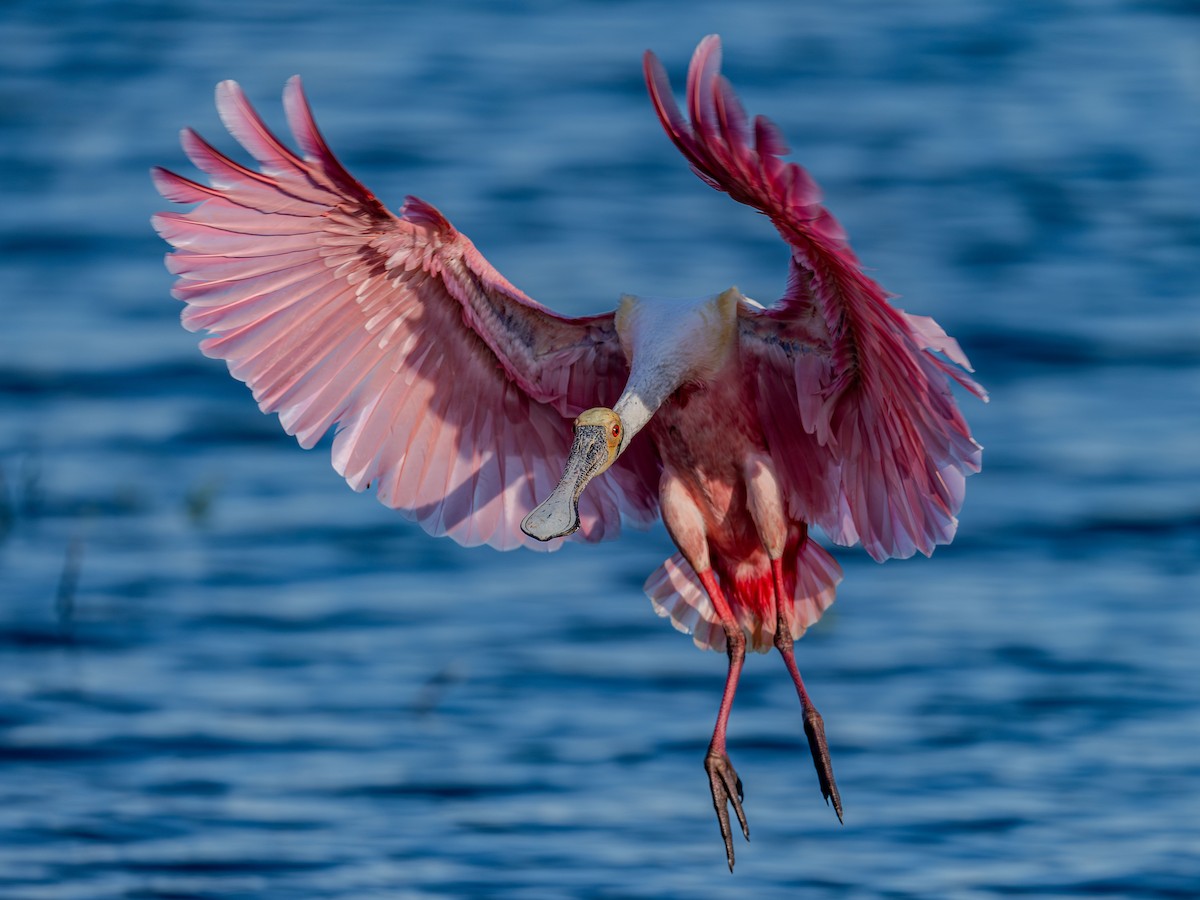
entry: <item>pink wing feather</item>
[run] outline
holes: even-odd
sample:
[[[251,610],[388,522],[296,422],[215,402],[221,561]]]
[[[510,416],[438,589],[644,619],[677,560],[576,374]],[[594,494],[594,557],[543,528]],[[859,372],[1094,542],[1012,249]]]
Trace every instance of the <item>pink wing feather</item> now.
[[[891,306],[882,288],[864,274],[838,222],[820,204],[820,191],[802,167],[779,158],[789,150],[775,125],[761,116],[750,122],[727,80],[719,74],[720,42],[711,35],[699,44],[689,69],[687,88],[688,123],[674,103],[667,74],[652,52],[645,55],[645,72],[650,94],[663,127],[698,175],[709,185],[766,214],[793,250],[788,289],[781,301],[768,311],[742,310],[741,337],[750,377],[758,378],[761,417],[774,460],[789,487],[791,512],[824,528],[833,540],[848,545],[859,540],[875,560],[925,553],[953,538],[963,497],[965,476],[980,469],[981,448],[974,442],[950,392],[948,377],[986,401],[986,392],[955,366],[971,371],[959,347],[931,318],[911,316]]]
[[[173,293],[186,304],[184,326],[212,333],[200,346],[207,355],[225,359],[232,374],[249,385],[263,412],[278,413],[283,427],[308,449],[336,424],[332,463],[356,491],[374,485],[381,501],[414,519],[433,535],[447,534],[463,545],[548,547],[522,534],[518,522],[554,487],[572,441],[571,419],[587,406],[614,403],[628,374],[610,315],[570,320],[540,306],[508,283],[436,209],[410,196],[397,218],[337,162],[316,127],[297,77],[285,87],[284,108],[303,157],[288,149],[268,130],[233,81],[217,86],[217,106],[225,126],[256,159],[262,171],[249,170],[219,153],[189,129],[182,134],[185,152],[212,182],[209,187],[156,167],[155,185],[169,201],[201,204],[189,213],[162,213],[153,218],[157,231],[176,248],[166,265],[179,279]],[[597,540],[617,534],[622,513],[641,525],[656,517],[658,461],[644,441],[590,487],[580,500],[580,539]]]

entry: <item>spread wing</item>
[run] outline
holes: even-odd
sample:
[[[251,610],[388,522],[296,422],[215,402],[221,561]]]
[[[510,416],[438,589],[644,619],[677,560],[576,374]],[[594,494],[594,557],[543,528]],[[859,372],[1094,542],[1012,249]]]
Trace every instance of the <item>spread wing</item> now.
[[[675,105],[664,69],[651,52],[645,56],[645,72],[651,96],[665,130],[705,183],[766,214],[793,251],[787,293],[774,307],[759,312],[745,306],[741,312],[741,343],[749,377],[757,379],[759,410],[774,462],[788,486],[791,512],[824,528],[834,541],[849,545],[859,540],[875,560],[929,552],[954,536],[967,475],[979,470],[981,453],[951,395],[949,378],[984,400],[986,392],[963,372],[971,367],[958,346],[932,319],[908,315],[890,305],[884,290],[863,272],[837,221],[820,204],[820,192],[806,171],[779,158],[789,151],[776,127],[760,115],[751,123],[720,70],[720,39],[711,35],[699,44],[689,68],[687,88],[688,122]]]
[[[288,149],[268,130],[233,81],[217,86],[217,106],[224,124],[260,164],[256,172],[223,156],[189,129],[182,134],[184,150],[211,183],[204,185],[157,167],[152,174],[162,196],[180,204],[200,204],[189,212],[155,215],[154,226],[175,248],[166,265],[178,278],[173,294],[187,304],[182,316],[185,328],[210,332],[202,352],[226,360],[233,376],[247,383],[264,413],[278,413],[282,426],[308,449],[334,426],[333,465],[357,491],[373,486],[382,502],[420,523],[427,531],[469,545],[546,547],[523,535],[518,522],[555,486],[572,441],[572,418],[587,407],[615,402],[629,374],[609,315],[572,319],[555,314],[511,286],[435,208],[409,196],[399,216],[393,215],[335,159],[316,127],[297,77],[285,89],[283,104],[302,157]],[[594,483],[580,500],[580,538],[594,541],[618,533],[621,513],[640,524],[655,517],[658,460],[646,441]]]

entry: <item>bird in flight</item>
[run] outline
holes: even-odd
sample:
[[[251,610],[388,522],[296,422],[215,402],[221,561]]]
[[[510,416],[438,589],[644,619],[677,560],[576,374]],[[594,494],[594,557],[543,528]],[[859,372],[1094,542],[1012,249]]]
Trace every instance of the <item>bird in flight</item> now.
[[[332,464],[356,491],[373,487],[381,501],[436,534],[469,546],[556,548],[566,539],[596,541],[617,536],[623,521],[645,527],[660,515],[677,549],[645,582],[654,609],[704,648],[728,655],[727,678],[704,764],[730,870],[735,863],[730,807],[748,840],[742,783],[728,756],[726,730],[746,652],[778,650],[794,684],[821,793],[843,818],[824,728],[799,672],[793,644],[832,604],[842,570],[814,536],[814,525],[837,545],[861,544],[875,560],[926,553],[954,538],[967,475],[979,471],[981,454],[951,394],[951,381],[986,401],[959,346],[932,319],[899,311],[861,266],[807,171],[783,158],[788,146],[772,121],[748,117],[720,69],[720,39],[709,35],[696,49],[687,75],[685,119],[658,58],[647,51],[643,64],[651,101],[665,132],[704,182],[767,215],[791,251],[786,291],[766,308],[732,288],[698,299],[670,300],[624,295],[614,311],[574,319],[553,312],[514,287],[437,208],[410,195],[395,215],[339,163],[318,131],[298,78],[289,80],[282,99],[299,154],[271,134],[234,81],[220,83],[215,97],[222,122],[257,162],[257,171],[227,158],[188,128],[182,145],[207,184],[155,167],[152,178],[164,198],[194,209],[155,215],[154,227],[176,249],[166,257],[186,329],[209,332],[199,347],[249,386],[258,405],[308,449],[333,427]]]

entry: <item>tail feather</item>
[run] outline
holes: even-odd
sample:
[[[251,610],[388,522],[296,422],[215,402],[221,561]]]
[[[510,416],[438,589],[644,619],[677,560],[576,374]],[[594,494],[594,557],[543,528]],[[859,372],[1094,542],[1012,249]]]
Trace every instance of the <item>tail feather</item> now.
[[[692,634],[696,647],[724,652],[726,644],[725,632],[717,613],[691,565],[677,552],[654,571],[644,585],[644,590],[651,601],[658,616],[669,617],[673,626],[682,633]]]
[[[726,651],[726,635],[716,611],[694,570],[680,553],[675,553],[653,572],[643,587],[657,615],[670,619],[672,625],[681,632],[691,634],[697,647],[722,652]],[[843,576],[840,566],[828,552],[813,540],[805,539],[800,547],[792,567],[795,582],[790,607],[785,613],[793,638],[798,639],[834,602],[837,587]],[[748,639],[750,648],[765,653],[773,646],[775,621],[766,621],[754,611],[755,604],[739,602],[740,588],[736,583],[729,599]]]
[[[839,564],[826,550],[813,540],[806,539],[801,549],[796,567],[796,586],[794,591],[792,608],[788,616],[793,638],[797,639],[811,626],[816,623],[835,600],[837,586],[843,578],[843,572]]]

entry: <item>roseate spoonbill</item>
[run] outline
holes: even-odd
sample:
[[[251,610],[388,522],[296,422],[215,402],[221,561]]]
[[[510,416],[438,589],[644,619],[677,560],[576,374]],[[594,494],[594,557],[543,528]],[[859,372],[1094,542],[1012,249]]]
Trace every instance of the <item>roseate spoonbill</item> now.
[[[567,536],[591,542],[617,535],[622,517],[644,526],[660,514],[678,549],[645,583],[656,610],[705,648],[728,653],[727,678],[705,766],[730,869],[735,864],[729,805],[748,839],[741,782],[726,752],[726,729],[746,650],[778,650],[795,685],[821,792],[843,817],[822,722],[797,668],[792,645],[832,602],[842,570],[809,533],[814,524],[840,545],[860,543],[875,560],[925,553],[953,538],[966,475],[979,470],[980,453],[949,391],[950,378],[985,400],[957,343],[930,319],[898,311],[862,269],[806,171],[781,159],[788,147],[771,121],[748,118],[719,69],[719,38],[702,40],[689,67],[685,122],[658,58],[647,51],[644,66],[650,97],[668,135],[704,182],[767,215],[792,251],[786,292],[767,309],[731,288],[715,296],[674,302],[625,295],[614,312],[579,318],[559,316],[513,287],[437,209],[410,195],[396,217],[342,167],[319,134],[297,77],[288,81],[283,101],[301,156],[272,136],[233,81],[217,86],[217,105],[224,124],[258,162],[260,171],[243,168],[185,129],[182,146],[212,183],[206,186],[157,167],[153,178],[164,198],[196,208],[154,217],[155,227],[177,249],[167,257],[187,329],[212,332],[200,347],[250,386],[258,403],[307,449],[334,425],[333,465],[356,491],[374,485],[379,499],[437,535],[498,548],[558,546]]]

